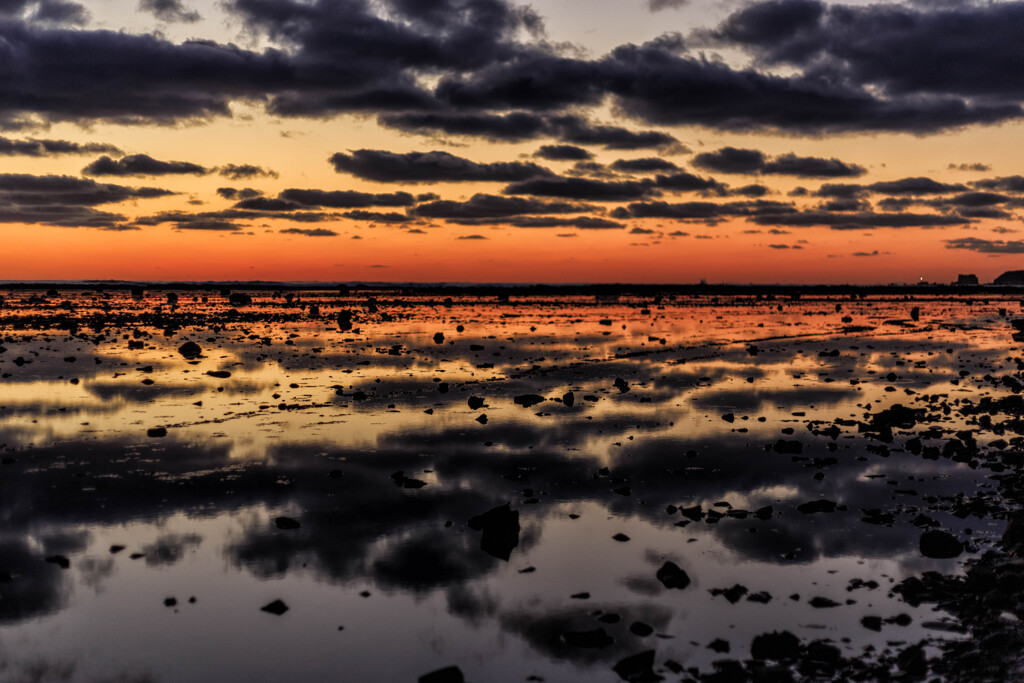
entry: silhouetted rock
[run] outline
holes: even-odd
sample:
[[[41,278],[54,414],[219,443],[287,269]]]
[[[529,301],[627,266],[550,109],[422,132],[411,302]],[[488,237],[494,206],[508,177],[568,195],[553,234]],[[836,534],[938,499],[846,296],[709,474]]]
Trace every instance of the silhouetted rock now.
[[[179,353],[187,359],[191,360],[200,356],[202,352],[201,347],[196,343],[192,341],[187,341],[178,348]]]
[[[467,403],[470,409],[475,410],[479,409],[483,406],[485,402],[483,398],[475,396],[468,397]]]
[[[834,512],[838,505],[833,501],[823,499],[814,501],[810,501],[802,504],[797,507],[798,511],[805,514],[809,514],[827,512]]]
[[[545,401],[545,397],[535,394],[525,394],[514,397],[514,403],[522,406],[528,408],[532,406]]]
[[[153,438],[161,438],[167,436],[167,429],[164,427],[155,427],[147,429],[147,436]]]
[[[465,683],[464,677],[460,669],[456,666],[452,666],[437,670],[419,677],[418,683]]]
[[[663,680],[664,679],[653,671],[655,650],[649,650],[620,660],[612,669],[623,679],[631,683],[644,683]]]
[[[229,300],[230,305],[235,306],[250,306],[253,302],[252,298],[246,294],[237,292],[230,294],[228,301]]]
[[[60,554],[56,554],[45,558],[46,562],[57,565],[63,569],[68,569],[70,566],[70,562],[68,558]]]
[[[507,561],[510,557],[512,550],[518,546],[520,529],[519,520],[519,512],[511,510],[510,504],[506,503],[470,519],[468,523],[471,529],[483,532],[480,546],[483,551],[497,558]]]
[[[769,659],[778,661],[796,658],[800,652],[800,641],[798,637],[787,631],[761,634],[753,639],[751,647],[751,655],[754,659],[761,660]]]
[[[938,530],[930,530],[921,535],[919,545],[921,554],[927,557],[935,559],[946,559],[958,557],[964,550],[962,543],[949,533]]]
[[[282,516],[275,518],[274,523],[277,528],[283,530],[291,530],[298,529],[302,526],[299,521],[289,517]]]
[[[562,637],[566,644],[573,647],[600,649],[607,647],[613,643],[614,639],[608,635],[604,628],[598,628],[590,631],[568,632],[564,633]]]
[[[666,588],[675,589],[684,589],[690,585],[691,581],[687,573],[677,565],[670,561],[666,561],[656,573],[656,577]]]
[[[262,607],[261,610],[262,611],[279,616],[282,615],[289,610],[288,606],[281,600],[274,600],[274,601]]]
[[[574,393],[570,391],[563,395],[562,400],[564,405],[571,408],[575,402],[575,397]]]
[[[205,374],[211,377],[223,379],[230,378],[232,374],[228,371],[207,371]]]
[[[1008,271],[1002,274],[993,281],[993,284],[997,285],[1012,286],[1024,286],[1024,270],[1019,270],[1017,271]]]

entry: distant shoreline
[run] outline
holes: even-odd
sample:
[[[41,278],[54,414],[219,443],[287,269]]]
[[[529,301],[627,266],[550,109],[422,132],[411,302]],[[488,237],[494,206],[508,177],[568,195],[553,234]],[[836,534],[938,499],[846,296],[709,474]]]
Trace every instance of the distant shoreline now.
[[[0,291],[44,291],[49,289],[79,291],[123,291],[138,288],[148,291],[346,291],[353,294],[362,291],[380,291],[423,294],[535,296],[546,295],[587,295],[652,296],[673,294],[690,296],[707,295],[774,295],[778,296],[809,295],[922,295],[953,294],[970,295],[1024,293],[1024,286],[1006,285],[909,284],[869,285],[839,284],[632,284],[628,283],[606,284],[403,283],[379,282],[279,282],[257,281],[150,282],[140,281],[0,281]]]

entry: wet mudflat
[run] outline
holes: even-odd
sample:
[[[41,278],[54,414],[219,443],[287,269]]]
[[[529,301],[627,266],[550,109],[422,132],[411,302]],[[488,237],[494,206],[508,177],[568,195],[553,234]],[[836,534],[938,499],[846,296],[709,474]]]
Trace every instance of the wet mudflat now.
[[[1024,531],[1016,513],[1024,499],[1024,341],[1017,341],[1020,296],[551,296],[435,295],[405,291],[93,291],[0,291],[0,681],[489,681],[1000,680],[1020,677]]]

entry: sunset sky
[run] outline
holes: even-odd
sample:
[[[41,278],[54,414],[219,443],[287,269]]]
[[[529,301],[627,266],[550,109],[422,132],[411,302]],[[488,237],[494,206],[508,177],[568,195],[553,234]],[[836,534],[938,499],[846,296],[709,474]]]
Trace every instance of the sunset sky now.
[[[959,273],[975,273],[985,283],[1006,270],[1023,269],[1024,149],[1024,2],[977,3],[948,0],[870,4],[786,0],[747,3],[680,0],[230,0],[0,0],[0,236],[0,280],[59,279],[381,281],[402,282],[875,283],[955,280]]]

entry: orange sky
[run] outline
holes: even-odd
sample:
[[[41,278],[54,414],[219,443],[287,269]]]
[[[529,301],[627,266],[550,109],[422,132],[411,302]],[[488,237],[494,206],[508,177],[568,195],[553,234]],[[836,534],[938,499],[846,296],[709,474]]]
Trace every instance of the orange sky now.
[[[435,195],[461,203],[476,194],[503,195],[508,182],[378,182],[335,170],[327,160],[333,153],[379,149],[395,154],[441,151],[478,164],[535,163],[562,177],[583,177],[598,182],[653,182],[653,174],[614,172],[609,165],[620,159],[662,158],[686,172],[721,183],[719,193],[653,191],[640,202],[751,202],[734,190],[755,183],[768,188],[761,200],[789,205],[794,211],[813,211],[826,200],[812,194],[825,183],[870,184],[922,177],[975,192],[974,182],[1016,175],[1024,131],[1014,116],[998,124],[951,125],[938,130],[802,132],[769,126],[738,132],[700,124],[653,124],[624,113],[611,98],[581,111],[591,123],[673,135],[678,145],[621,150],[583,144],[593,156],[590,172],[533,155],[541,145],[568,144],[551,133],[511,142],[479,136],[405,133],[377,123],[374,110],[309,117],[274,115],[259,102],[230,95],[231,115],[189,121],[124,120],[92,114],[64,122],[45,112],[19,111],[35,124],[0,131],[7,140],[47,139],[112,145],[119,150],[112,158],[141,153],[160,161],[202,165],[205,174],[174,173],[91,176],[94,181],[125,187],[155,187],[174,193],[161,198],[119,200],[86,208],[120,214],[119,230],[12,219],[0,224],[4,250],[0,280],[130,279],[135,280],[258,280],[445,282],[832,283],[949,282],[960,273],[976,273],[983,282],[1024,265],[1016,196],[999,200],[999,218],[971,217],[951,227],[836,230],[823,226],[758,225],[735,214],[718,222],[618,216],[619,229],[519,228],[492,222],[463,227],[440,219],[410,218],[406,224],[388,225],[342,217],[343,209],[300,207],[328,215],[314,221],[296,222],[289,214],[229,217],[235,231],[185,230],[146,219],[162,213],[192,214],[230,211],[237,200],[218,196],[218,188],[253,189],[269,200],[288,188]],[[595,3],[588,20],[573,3],[544,0],[534,10],[549,17],[545,46],[569,40],[585,52],[561,52],[575,59],[597,59],[609,49],[657,30],[688,32],[717,25],[729,15],[725,9],[703,3],[653,14],[640,3],[617,22],[617,4]],[[219,6],[194,3],[204,19],[189,25],[137,13],[118,18],[102,6],[88,4],[89,21],[55,29],[76,37],[107,27],[179,46],[190,36],[226,43],[240,38],[241,20]],[[760,151],[768,161],[784,155],[835,161],[862,169],[860,175],[836,178],[713,171],[699,164],[696,156],[729,147]],[[5,155],[4,174],[80,177],[99,152],[61,155]],[[605,219],[632,202],[543,197],[546,201],[575,201],[591,205],[582,215]],[[303,48],[254,31],[238,49],[258,51],[268,46],[295,55]],[[252,164],[274,174],[233,181],[218,172],[227,164]],[[898,211],[959,216],[956,206],[919,203]],[[443,69],[416,75],[424,89],[452,74]],[[732,69],[749,68],[728,45],[720,53]],[[865,211],[878,213],[882,194],[864,192]],[[288,228],[328,231],[327,237],[280,233]],[[413,208],[374,206],[367,211],[413,213]],[[539,37],[516,39],[540,46]]]

